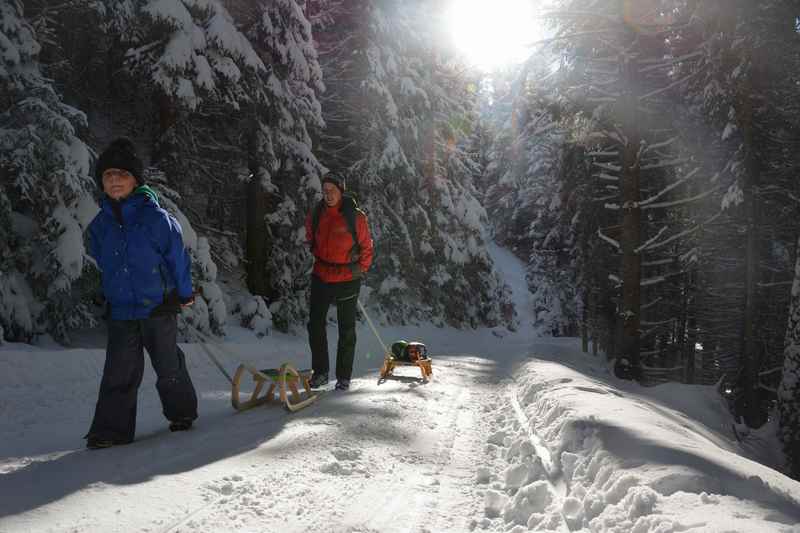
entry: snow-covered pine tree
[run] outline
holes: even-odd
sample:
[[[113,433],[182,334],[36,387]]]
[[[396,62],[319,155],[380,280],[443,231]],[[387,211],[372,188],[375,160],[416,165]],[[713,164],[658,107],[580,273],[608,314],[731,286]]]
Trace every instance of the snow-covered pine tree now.
[[[0,218],[0,240],[3,244],[0,259],[0,325],[5,339],[29,342],[35,335],[48,332],[61,341],[68,341],[68,330],[91,322],[90,310],[80,301],[78,286],[88,259],[83,241],[83,229],[90,220],[94,203],[89,192],[95,187],[90,175],[91,153],[80,137],[80,129],[87,125],[84,114],[63,102],[52,82],[43,76],[38,59],[41,46],[31,25],[27,23],[20,2],[0,2],[0,152]]]
[[[242,211],[241,180],[247,174],[246,147],[239,129],[254,102],[263,101],[259,75],[268,70],[244,34],[239,31],[231,15],[219,1],[115,0],[112,4],[98,7],[102,22],[103,38],[97,45],[105,51],[107,71],[113,73],[100,95],[104,104],[95,111],[95,127],[101,139],[122,134],[135,138],[142,155],[150,154],[153,175],[162,177],[162,192],[174,190],[175,211],[186,213],[194,226],[209,237],[197,239],[198,248],[192,250],[203,301],[192,311],[201,314],[194,323],[209,332],[221,333],[225,314],[220,290],[215,281],[203,276],[204,265],[219,263],[226,268],[235,268],[241,259],[238,231],[230,231],[243,223]]]
[[[319,179],[324,170],[312,151],[312,135],[324,126],[318,95],[325,90],[322,80],[322,72],[313,43],[311,26],[302,9],[302,4],[291,0],[267,0],[254,3],[246,19],[247,34],[269,70],[262,75],[263,101],[254,109],[252,127],[248,133],[250,178],[247,184],[248,207],[247,236],[248,283],[251,293],[266,297],[275,327],[286,330],[303,322],[307,312],[305,289],[309,279],[310,257],[303,230],[305,217],[321,191]]]
[[[270,304],[272,320],[281,330],[301,321],[304,311],[303,287],[308,259],[300,229],[307,207],[317,191],[321,167],[311,151],[311,132],[323,125],[316,93],[324,89],[308,23],[297,1],[284,0],[235,4],[232,17],[219,2],[184,1],[172,6],[154,0],[135,12],[145,23],[151,39],[136,35],[126,59],[136,72],[149,72],[156,84],[152,99],[157,102],[161,119],[156,161],[191,207],[195,225],[212,232],[213,243],[233,252],[225,255],[228,267],[239,264],[237,231],[215,232],[212,226],[233,227],[248,236],[245,253],[248,287]],[[156,40],[160,46],[141,47],[144,43]]]
[[[498,103],[487,108],[488,120],[500,123],[500,133],[495,140],[492,163],[487,167],[485,203],[495,229],[496,238],[527,263],[527,280],[534,304],[535,321],[533,326],[544,333],[556,335],[575,334],[577,326],[576,271],[573,261],[574,233],[564,204],[570,192],[566,189],[568,178],[562,166],[565,133],[552,111],[554,103],[543,98],[547,91],[541,82],[548,60],[537,54],[508,84],[497,74],[494,83],[511,88]],[[503,105],[503,99],[509,99],[509,105]]]
[[[493,127],[486,119],[483,115],[483,111],[480,111],[472,132],[468,140],[466,149],[469,154],[471,159],[477,167],[479,173],[474,180],[476,189],[478,190],[478,197],[484,207],[486,207],[485,198],[485,192],[489,185],[489,174],[486,169],[488,168],[492,160],[492,152],[494,140],[496,134]],[[479,91],[478,95],[479,103],[484,99]]]
[[[681,371],[670,363],[682,356],[686,333],[677,329],[679,303],[667,296],[681,293],[670,281],[682,279],[691,246],[687,239],[699,226],[683,214],[683,207],[703,197],[703,188],[691,197],[691,183],[699,174],[695,164],[676,156],[677,137],[669,110],[672,87],[683,81],[669,78],[673,64],[684,60],[667,58],[666,37],[674,23],[669,10],[656,9],[655,1],[642,3],[606,1],[593,2],[589,8],[582,2],[564,1],[554,15],[559,21],[558,31],[562,37],[557,43],[568,67],[567,76],[574,81],[569,90],[572,101],[583,107],[584,116],[591,118],[591,128],[585,138],[592,155],[595,181],[615,199],[606,198],[604,207],[617,213],[617,223],[598,230],[597,236],[613,247],[620,255],[620,272],[608,275],[619,285],[620,296],[616,306],[622,325],[616,356],[626,360],[632,375],[641,375],[641,368],[646,367],[648,380],[662,380],[668,371]]]
[[[32,0],[54,45],[48,54],[57,66],[50,71],[78,105],[89,111],[91,134],[100,149],[111,138],[123,134],[135,139],[141,153],[155,165],[150,171],[161,178],[159,192],[173,191],[176,210],[185,213],[194,228],[208,236],[209,253],[224,270],[236,270],[245,258],[250,271],[254,267],[272,280],[262,289],[253,288],[271,303],[288,309],[274,315],[279,327],[302,319],[303,286],[308,257],[298,231],[311,198],[315,197],[320,166],[311,152],[311,136],[322,124],[320,106],[314,94],[323,88],[307,21],[303,19],[302,5],[295,2],[234,2],[204,1],[112,0],[102,3],[85,0],[56,5],[39,0]],[[242,252],[241,243],[246,235],[261,243],[264,260],[258,265]],[[266,178],[281,189],[247,198],[246,188]],[[272,202],[260,215],[245,207],[250,200]],[[88,72],[94,83],[88,84],[72,72]],[[198,323],[210,323],[214,331],[213,317],[206,317]],[[247,212],[255,223],[249,230]],[[72,39],[70,29],[82,35]]]
[[[786,149],[793,141],[798,116],[796,106],[784,104],[795,101],[798,35],[795,28],[796,6],[790,2],[772,1],[755,4],[748,2],[727,2],[679,3],[675,12],[682,20],[691,21],[674,34],[670,41],[673,56],[697,58],[676,66],[677,77],[687,81],[680,87],[686,106],[684,152],[700,163],[716,190],[698,209],[713,213],[721,204],[723,213],[700,234],[698,245],[697,340],[703,347],[700,380],[710,382],[724,375],[734,391],[736,413],[744,416],[749,425],[757,426],[765,421],[772,399],[764,390],[775,388],[782,355],[787,300],[786,282],[790,276],[796,227],[793,222],[797,218],[796,186],[797,150]]]
[[[729,83],[731,57],[723,61],[723,51],[730,49],[732,35],[721,28],[723,18],[720,13],[712,14],[712,1],[703,5],[680,2],[675,4],[675,20],[694,21],[673,32],[669,38],[669,55],[673,58],[684,58],[688,60],[674,63],[674,79],[684,81],[676,86],[683,105],[675,106],[682,141],[677,145],[680,157],[691,158],[699,166],[706,182],[715,191],[696,205],[696,213],[717,216],[698,233],[694,255],[697,259],[695,282],[686,290],[696,293],[690,313],[695,323],[693,330],[698,336],[693,343],[703,347],[697,354],[699,365],[693,371],[696,382],[714,384],[724,375],[732,376],[737,374],[743,301],[742,285],[744,257],[743,231],[731,231],[732,227],[739,225],[733,207],[739,203],[741,190],[736,183],[736,176],[742,169],[733,128],[727,128],[730,107],[734,96],[733,85]]]
[[[495,73],[489,86],[484,87],[480,94],[482,101],[482,120],[491,127],[492,141],[488,149],[487,162],[483,169],[483,174],[478,182],[482,187],[482,194],[487,211],[491,220],[495,238],[499,244],[506,246],[522,260],[527,260],[530,244],[526,230],[528,221],[532,218],[529,208],[533,200],[523,201],[524,207],[518,207],[516,202],[518,194],[525,188],[520,181],[520,170],[525,170],[518,160],[526,155],[521,149],[526,137],[520,133],[525,124],[520,124],[520,115],[529,116],[520,110],[520,106],[527,107],[526,73],[515,72]]]
[[[466,138],[472,123],[471,110],[450,94],[464,96],[463,86],[471,80],[451,76],[447,68],[449,52],[432,44],[441,42],[436,33],[444,25],[433,23],[437,18],[436,6],[423,2],[390,3],[365,1],[343,2],[337,13],[337,40],[321,50],[327,88],[325,117],[328,128],[322,140],[323,161],[334,170],[344,171],[369,216],[377,251],[374,272],[368,278],[368,301],[379,306],[387,320],[397,322],[428,320],[462,326],[502,323],[503,286],[495,272],[486,249],[486,214],[475,197],[476,192],[469,176],[448,176],[448,168],[465,168],[454,160],[467,156],[465,150],[452,150]]]
[[[245,35],[239,31],[232,17],[218,0],[203,1],[183,0],[172,2],[149,0],[139,3],[131,11],[131,18],[126,21],[129,38],[122,42],[125,48],[124,65],[132,83],[147,107],[159,117],[157,128],[151,128],[150,135],[155,134],[153,162],[164,171],[170,183],[192,207],[196,221],[226,226],[236,220],[238,208],[229,200],[231,189],[247,171],[243,147],[238,136],[242,118],[262,96],[259,77],[267,68]]]
[[[214,0],[181,0],[177,1],[149,0],[141,3],[136,12],[136,21],[143,25],[136,30],[137,35],[131,45],[139,47],[128,50],[127,54],[130,64],[148,74],[163,95],[173,104],[189,110],[197,109],[207,102],[224,105],[235,111],[252,98],[245,90],[255,88],[251,84],[256,79],[255,74],[265,71],[266,67],[246,37],[237,28],[231,16],[220,1]]]

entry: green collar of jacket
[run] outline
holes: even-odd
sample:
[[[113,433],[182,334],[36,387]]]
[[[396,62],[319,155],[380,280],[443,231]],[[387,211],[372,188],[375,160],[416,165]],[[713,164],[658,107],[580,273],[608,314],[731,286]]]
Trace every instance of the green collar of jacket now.
[[[152,188],[147,185],[143,185],[136,188],[133,192],[133,194],[141,194],[149,198],[156,206],[160,206],[157,193]]]

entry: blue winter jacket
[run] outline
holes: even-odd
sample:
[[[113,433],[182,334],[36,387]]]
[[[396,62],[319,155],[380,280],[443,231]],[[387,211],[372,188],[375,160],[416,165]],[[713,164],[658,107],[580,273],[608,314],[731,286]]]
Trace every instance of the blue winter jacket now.
[[[183,242],[181,228],[177,220],[158,205],[156,193],[146,186],[139,188],[128,198],[117,204],[117,215],[114,211],[114,201],[105,195],[101,204],[101,210],[89,225],[89,251],[102,273],[102,280],[105,297],[110,305],[111,318],[117,320],[134,320],[148,318],[152,311],[163,302],[166,295],[176,289],[181,301],[189,301],[193,294],[191,275],[191,261]]]

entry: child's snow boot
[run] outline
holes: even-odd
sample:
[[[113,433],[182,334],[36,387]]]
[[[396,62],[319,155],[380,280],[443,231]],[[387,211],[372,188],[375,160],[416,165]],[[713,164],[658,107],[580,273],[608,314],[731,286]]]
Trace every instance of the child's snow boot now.
[[[328,383],[329,381],[328,375],[324,373],[314,374],[310,380],[309,384],[312,389],[317,389],[322,387]]]

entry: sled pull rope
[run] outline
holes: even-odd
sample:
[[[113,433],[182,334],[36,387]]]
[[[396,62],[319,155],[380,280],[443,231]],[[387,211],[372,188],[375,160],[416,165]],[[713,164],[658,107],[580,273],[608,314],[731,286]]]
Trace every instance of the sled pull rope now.
[[[382,340],[378,332],[370,318],[364,306],[360,300],[357,300],[358,304],[368,323],[372,331],[378,340],[384,350],[384,354],[388,354],[390,353],[385,344]]]
[[[233,379],[210,349],[206,344],[213,344],[215,347],[218,344],[192,325],[187,323],[187,326],[191,328],[194,332],[204,342],[198,343],[212,362],[220,371],[231,385],[233,385]]]
[[[210,359],[220,371],[231,385],[233,385],[233,380],[229,373],[225,369],[219,361],[213,354],[209,348],[205,343],[200,343],[201,348],[203,349]]]

